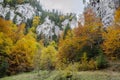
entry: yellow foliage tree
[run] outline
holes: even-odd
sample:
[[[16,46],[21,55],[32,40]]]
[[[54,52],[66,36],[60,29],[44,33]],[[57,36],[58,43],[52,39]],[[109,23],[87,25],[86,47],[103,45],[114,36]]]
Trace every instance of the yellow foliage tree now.
[[[33,68],[33,64],[34,54],[36,53],[37,49],[37,45],[38,45],[35,39],[36,38],[34,38],[29,34],[28,34],[22,38],[16,42],[16,43],[12,48],[11,55],[10,53],[11,59],[9,61],[9,67],[10,65],[9,71],[12,72],[13,72],[13,74],[17,72],[25,71],[29,70],[28,71],[32,69]]]
[[[11,47],[13,46],[13,42],[10,38],[5,36],[1,31],[0,33],[0,54],[4,56],[5,55],[9,55],[11,51]]]
[[[119,19],[120,15],[120,8],[118,8],[118,9],[115,13],[115,21],[120,27],[120,17]]]
[[[64,67],[65,69],[65,64],[67,67],[68,64],[79,61],[81,59],[82,55],[82,50],[83,46],[87,45],[86,44],[85,40],[87,40],[87,37],[83,36],[84,37],[76,37],[73,32],[74,31],[68,31],[67,34],[66,39],[62,40],[64,39],[60,39],[59,46],[58,47],[57,62],[57,68],[61,69],[62,68]]]
[[[4,56],[9,56],[8,63],[9,61],[9,67],[7,71],[9,72],[7,73],[13,74],[23,71],[27,71],[31,70],[32,67],[33,69],[33,59],[35,52],[36,54],[36,50],[37,50],[39,45],[38,44],[36,40],[35,34],[31,31],[26,35],[24,33],[25,29],[25,25],[24,23],[18,26],[16,26],[16,25],[11,22],[13,21],[8,21],[1,18],[0,19],[0,23],[1,21],[0,26],[0,57],[1,55]]]
[[[41,62],[40,60],[41,69],[48,69],[48,70],[56,68],[55,67],[56,60],[57,50],[55,48],[55,44],[54,43],[56,42],[51,42],[50,45],[42,49],[40,57]]]
[[[0,54],[4,54],[2,53],[7,54],[9,54],[11,50],[11,48],[13,44],[12,37],[11,39],[12,31],[12,27],[13,29],[12,24],[12,22],[11,21],[7,21],[1,18],[0,19],[0,23],[1,21],[0,26]]]
[[[33,18],[32,27],[30,30],[34,32],[36,31],[36,27],[40,24],[40,17],[38,16],[36,16]]]

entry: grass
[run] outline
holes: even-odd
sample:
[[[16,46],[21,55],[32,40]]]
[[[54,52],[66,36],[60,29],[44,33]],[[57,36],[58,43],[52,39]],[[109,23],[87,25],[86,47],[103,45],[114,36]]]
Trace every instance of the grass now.
[[[72,79],[66,79],[66,74],[65,76],[66,72],[62,71],[53,71],[49,73],[48,71],[41,71],[39,75],[37,75],[39,74],[35,72],[25,73],[21,74],[8,77],[2,78],[0,80],[120,80],[120,73],[116,72],[112,72],[108,71],[104,72],[106,71],[90,71],[76,72],[73,74]]]

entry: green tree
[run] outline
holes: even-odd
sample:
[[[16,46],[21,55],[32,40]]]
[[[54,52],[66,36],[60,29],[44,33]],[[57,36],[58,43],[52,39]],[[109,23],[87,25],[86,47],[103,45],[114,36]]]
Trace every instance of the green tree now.
[[[65,39],[65,37],[67,34],[68,30],[70,30],[71,29],[69,24],[67,24],[67,26],[65,28],[63,35],[63,39]]]
[[[6,14],[5,18],[6,20],[10,20],[10,11]]]
[[[107,62],[104,55],[102,50],[99,50],[99,54],[96,60],[96,65],[98,69],[104,68],[107,67]]]

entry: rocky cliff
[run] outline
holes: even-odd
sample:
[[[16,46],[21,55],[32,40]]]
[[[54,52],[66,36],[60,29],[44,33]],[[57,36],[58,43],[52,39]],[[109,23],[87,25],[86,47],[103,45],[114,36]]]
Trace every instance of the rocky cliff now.
[[[14,0],[0,0],[0,16],[4,18],[4,19],[11,20],[16,24],[18,25],[24,22],[25,23],[27,24],[27,27],[32,27],[31,24],[32,26],[32,21],[34,16],[40,16],[41,20],[40,20],[41,22],[36,29],[36,33],[39,35],[43,35],[47,38],[53,39],[51,38],[54,36],[58,37],[60,34],[60,33],[64,31],[64,30],[68,23],[72,29],[73,28],[76,26],[77,26],[77,20],[75,15],[73,14],[66,15],[62,14],[61,13],[56,11],[55,13],[55,11],[51,12],[44,10],[43,10],[39,0],[25,0],[21,2],[17,2],[17,0],[16,1]]]

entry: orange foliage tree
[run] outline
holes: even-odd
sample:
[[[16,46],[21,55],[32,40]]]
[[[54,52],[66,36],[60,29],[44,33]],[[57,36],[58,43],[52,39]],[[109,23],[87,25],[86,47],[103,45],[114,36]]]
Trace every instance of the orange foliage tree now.
[[[106,29],[106,33],[105,31],[103,34],[104,39],[103,48],[107,56],[111,58],[119,58],[120,56],[120,18],[119,20],[120,14],[120,7],[115,13],[115,20],[114,24]]]
[[[101,20],[97,17],[96,16],[92,11],[93,10],[90,9],[86,10],[84,14],[85,20],[84,26],[83,24],[82,26],[80,22],[78,26],[78,27],[73,30],[69,31],[67,31],[67,35],[65,39],[63,38],[64,39],[60,39],[58,53],[58,65],[63,64],[61,63],[68,64],[74,62],[82,61],[81,60],[81,58],[84,52],[86,52],[89,58],[92,57],[93,57],[98,54],[98,50],[100,46],[99,46],[102,42],[102,31],[103,31],[101,26],[102,26]],[[60,64],[59,63],[60,61]]]

